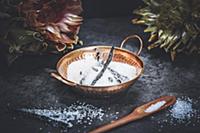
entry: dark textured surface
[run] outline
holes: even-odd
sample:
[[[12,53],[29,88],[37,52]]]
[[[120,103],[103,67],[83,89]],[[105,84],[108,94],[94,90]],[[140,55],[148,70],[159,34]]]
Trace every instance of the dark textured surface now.
[[[83,16],[89,18],[100,18],[111,17],[128,16],[133,15],[133,9],[135,9],[139,7],[140,6],[142,6],[143,2],[142,0],[117,0],[119,1],[113,0],[84,0],[82,2],[83,10],[84,8]]]
[[[90,126],[86,125],[77,125],[68,130],[62,125],[49,122],[32,117],[26,114],[20,113],[16,109],[25,108],[40,108],[61,107],[65,107],[78,100],[93,104],[98,107],[111,108],[106,114],[110,114],[115,112],[119,112],[119,117],[126,115],[135,107],[160,96],[165,95],[174,95],[178,97],[187,96],[198,101],[200,98],[200,62],[198,57],[191,57],[179,56],[175,62],[171,62],[168,55],[162,52],[156,50],[149,52],[144,48],[140,56],[144,62],[145,66],[145,71],[143,75],[134,85],[130,87],[128,94],[119,100],[101,100],[84,98],[73,93],[63,84],[51,78],[46,70],[55,68],[56,63],[59,58],[58,56],[48,55],[41,57],[25,57],[13,65],[9,70],[5,70],[6,74],[0,76],[0,100],[1,104],[0,119],[0,131],[7,133],[19,132],[20,133],[50,132],[55,133],[64,131],[69,132],[86,132],[114,119],[111,117],[105,118],[103,122],[95,121]],[[87,19],[82,27],[80,35],[85,45],[88,44],[92,45],[95,44],[114,45],[119,46],[119,43],[128,35],[137,33],[142,36],[145,41],[147,37],[143,33],[143,27],[131,25],[130,18],[115,18],[111,19]],[[154,118],[150,117],[144,119],[113,130],[112,132],[121,133],[125,132],[144,133],[154,133],[159,131],[164,133],[175,132],[187,133],[198,132],[200,131],[200,123],[197,123],[196,118],[192,118],[192,123],[188,125],[184,124],[186,123],[173,125],[169,123],[159,124],[157,120],[170,119],[164,115],[170,111],[166,110],[154,115]],[[126,48],[130,50],[136,50],[136,46],[130,41]],[[195,108],[200,109],[200,101]]]

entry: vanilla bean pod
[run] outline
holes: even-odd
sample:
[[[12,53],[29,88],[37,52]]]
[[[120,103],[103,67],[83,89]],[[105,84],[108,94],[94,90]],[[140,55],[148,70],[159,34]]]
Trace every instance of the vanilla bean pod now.
[[[118,83],[120,83],[124,81],[128,81],[130,79],[128,77],[123,75],[119,73],[113,69],[109,67],[106,68],[111,72],[111,73],[114,77]],[[103,66],[104,65],[103,62],[99,62],[99,64]]]
[[[122,75],[116,71],[109,67],[108,68],[108,69],[117,81],[119,83],[121,83],[125,81],[128,81],[130,79],[126,76]]]
[[[98,74],[94,80],[92,81],[91,85],[95,85],[98,80],[102,77],[105,71],[112,60],[114,48],[114,47],[113,45],[110,51],[107,59],[105,64],[104,64],[103,68]]]

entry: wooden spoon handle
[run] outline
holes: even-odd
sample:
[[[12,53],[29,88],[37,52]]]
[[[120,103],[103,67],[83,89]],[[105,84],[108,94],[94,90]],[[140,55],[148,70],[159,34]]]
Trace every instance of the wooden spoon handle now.
[[[150,102],[141,106],[136,108],[133,112],[126,116],[120,119],[98,128],[88,133],[100,133],[108,131],[116,127],[118,127],[128,123],[142,118],[146,116],[150,115],[159,111],[166,108],[167,107],[175,103],[176,99],[174,96],[165,96]],[[144,111],[148,108],[148,107],[160,101],[164,101],[163,100],[167,103],[159,108],[153,111],[148,113]]]
[[[134,115],[130,115],[126,116],[120,119],[115,121],[103,126],[98,128],[94,130],[89,132],[90,133],[102,133],[110,130],[117,127],[121,126],[130,122],[138,119],[138,117],[134,117]]]

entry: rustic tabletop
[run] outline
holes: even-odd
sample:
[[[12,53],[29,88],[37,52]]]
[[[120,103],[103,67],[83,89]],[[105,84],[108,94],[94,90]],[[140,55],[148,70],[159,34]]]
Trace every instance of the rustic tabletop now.
[[[50,77],[49,70],[54,69],[57,61],[60,57],[54,55],[50,55],[29,57],[23,57],[17,62],[4,74],[0,76],[0,117],[0,130],[9,133],[17,132],[22,133],[29,132],[27,133],[45,132],[43,133],[71,132],[75,133],[80,132],[86,132],[99,126],[121,117],[131,112],[136,107],[144,103],[164,95],[173,95],[178,98],[177,103],[172,107],[144,119],[134,122],[113,130],[111,132],[121,133],[125,132],[144,133],[153,133],[157,132],[166,133],[174,133],[178,131],[184,133],[196,133],[200,131],[200,70],[200,64],[199,57],[193,57],[179,56],[175,62],[171,62],[170,57],[162,51],[155,50],[148,52],[145,47],[140,56],[145,65],[145,70],[142,76],[134,85],[129,88],[129,92],[124,96],[117,99],[93,99],[80,96],[71,91],[68,87],[56,80]],[[80,36],[85,45],[82,47],[89,45],[112,45],[119,46],[120,42],[127,36],[133,34],[138,34],[143,38],[146,46],[147,35],[143,35],[143,27],[132,25],[130,17],[126,17],[122,18],[92,19],[85,20],[83,25],[81,28]],[[84,107],[86,112],[92,111],[91,115],[98,114],[98,116],[90,116],[90,120],[87,120],[87,117],[70,119],[62,119],[63,113],[66,113],[70,108]],[[136,45],[130,41],[126,48],[133,51],[136,50]],[[39,115],[35,115],[31,113],[38,113],[37,111],[30,113],[27,109],[40,109]],[[45,109],[51,112],[46,112],[47,117],[41,116]],[[55,122],[60,120],[64,120],[61,122]],[[55,114],[51,114],[53,110]],[[58,116],[51,116],[56,114]],[[54,120],[51,118],[57,118]]]

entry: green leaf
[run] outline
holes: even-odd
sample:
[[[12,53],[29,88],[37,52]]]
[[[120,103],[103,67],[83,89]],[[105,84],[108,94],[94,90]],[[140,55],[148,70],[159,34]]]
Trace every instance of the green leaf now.
[[[170,43],[173,38],[173,36],[168,34],[167,37],[164,42],[160,47],[160,48],[167,47]]]
[[[190,36],[185,32],[183,32],[182,35],[182,42],[183,44],[187,44],[190,39]]]
[[[149,51],[151,49],[159,46],[161,42],[162,41],[158,40],[149,46],[148,47]]]
[[[171,56],[175,58],[176,53],[182,52],[186,52],[191,51],[189,52],[194,53],[196,50],[200,51],[200,47],[199,43],[195,43],[200,38],[200,0],[163,0],[165,1],[159,0],[144,0],[144,1],[147,5],[143,8],[139,9],[135,11],[140,16],[139,20],[142,20],[144,24],[148,26],[144,31],[144,32],[148,32],[152,35],[151,36],[149,40],[150,41],[154,34],[158,33],[158,37],[156,42],[149,46],[149,49],[160,46],[160,47],[165,49],[166,52],[170,51],[171,52]]]
[[[146,32],[156,32],[157,31],[157,27],[148,27],[143,31]]]

